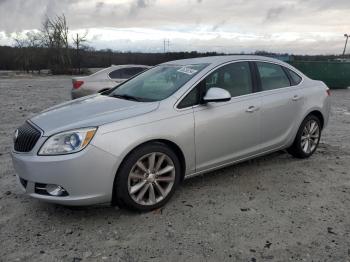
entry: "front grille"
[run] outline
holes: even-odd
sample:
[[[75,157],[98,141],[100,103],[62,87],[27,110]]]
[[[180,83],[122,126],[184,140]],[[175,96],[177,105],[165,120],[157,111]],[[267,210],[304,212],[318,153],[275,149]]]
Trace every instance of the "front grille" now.
[[[26,121],[23,125],[18,128],[18,135],[16,139],[15,138],[14,147],[15,151],[20,152],[27,152],[31,151],[40,137],[42,133],[27,122]]]

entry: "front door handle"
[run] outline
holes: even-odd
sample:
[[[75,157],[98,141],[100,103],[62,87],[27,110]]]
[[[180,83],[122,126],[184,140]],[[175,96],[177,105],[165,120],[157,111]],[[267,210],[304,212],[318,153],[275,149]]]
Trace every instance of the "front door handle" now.
[[[259,110],[259,108],[254,106],[251,106],[247,108],[246,111],[246,112],[251,113],[252,113]]]
[[[292,99],[293,101],[297,101],[300,100],[301,97],[298,95],[294,95]]]

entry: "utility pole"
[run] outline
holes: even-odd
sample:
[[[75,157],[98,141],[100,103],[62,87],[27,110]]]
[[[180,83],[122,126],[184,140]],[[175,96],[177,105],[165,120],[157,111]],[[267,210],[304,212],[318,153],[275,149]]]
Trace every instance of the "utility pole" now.
[[[166,45],[167,47],[167,52],[169,52],[169,50],[170,40],[168,39],[164,39],[163,42],[163,50],[165,54],[166,52]]]
[[[349,34],[344,34],[344,36],[346,39],[345,45],[343,53],[343,57],[345,55],[347,46],[348,40],[350,36]]]
[[[79,52],[80,42],[81,42],[79,38],[79,34],[77,32],[76,37],[76,54],[77,64],[78,70],[78,74],[80,74],[80,61]]]
[[[78,68],[78,72],[80,75],[81,69],[81,63],[80,50],[84,48],[83,43],[87,42],[87,32],[83,35],[79,35],[77,32],[76,37],[77,38],[73,38],[73,42],[76,47],[76,67]]]

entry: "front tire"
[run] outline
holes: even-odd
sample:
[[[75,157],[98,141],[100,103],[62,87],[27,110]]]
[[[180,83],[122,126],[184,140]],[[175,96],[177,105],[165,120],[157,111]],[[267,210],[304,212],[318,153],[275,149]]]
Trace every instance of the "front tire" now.
[[[314,115],[310,115],[305,118],[300,126],[297,134],[293,144],[290,148],[287,149],[288,152],[295,157],[300,158],[307,158],[311,156],[316,150],[318,146],[320,140],[321,134],[321,124],[319,118]]]
[[[173,151],[163,143],[150,143],[139,147],[134,150],[128,155],[119,168],[114,185],[114,191],[113,202],[122,207],[139,211],[150,211],[161,207],[166,204],[173,194],[180,181],[181,173],[181,167],[179,159]]]

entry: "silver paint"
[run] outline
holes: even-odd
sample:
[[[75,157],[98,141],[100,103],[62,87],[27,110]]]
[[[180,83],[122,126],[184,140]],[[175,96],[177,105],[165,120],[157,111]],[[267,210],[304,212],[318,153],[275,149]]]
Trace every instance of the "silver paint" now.
[[[14,166],[19,176],[29,181],[25,192],[31,196],[47,201],[69,205],[84,205],[111,201],[114,178],[121,162],[132,149],[148,141],[161,140],[173,143],[181,150],[185,160],[185,179],[190,177],[288,147],[292,144],[301,123],[310,112],[317,110],[323,115],[325,127],[327,125],[330,108],[330,100],[326,93],[327,88],[324,83],[310,79],[288,64],[270,58],[255,56],[220,56],[173,61],[165,64],[186,65],[200,63],[208,63],[209,65],[169,97],[161,101],[148,103],[130,101],[98,95],[94,95],[56,106],[34,117],[30,121],[42,130],[43,134],[31,152],[26,153],[12,152]],[[263,61],[282,65],[298,73],[304,80],[297,86],[289,87],[234,97],[229,101],[217,103],[207,103],[178,110],[177,105],[193,87],[213,71],[221,66],[239,61]],[[98,126],[97,132],[89,145],[83,150],[75,154],[56,156],[38,156],[37,152],[48,136],[63,131],[89,126]],[[66,197],[53,197],[36,194],[33,190],[35,182],[60,185],[68,191],[70,195]],[[152,175],[149,181],[153,180]]]

